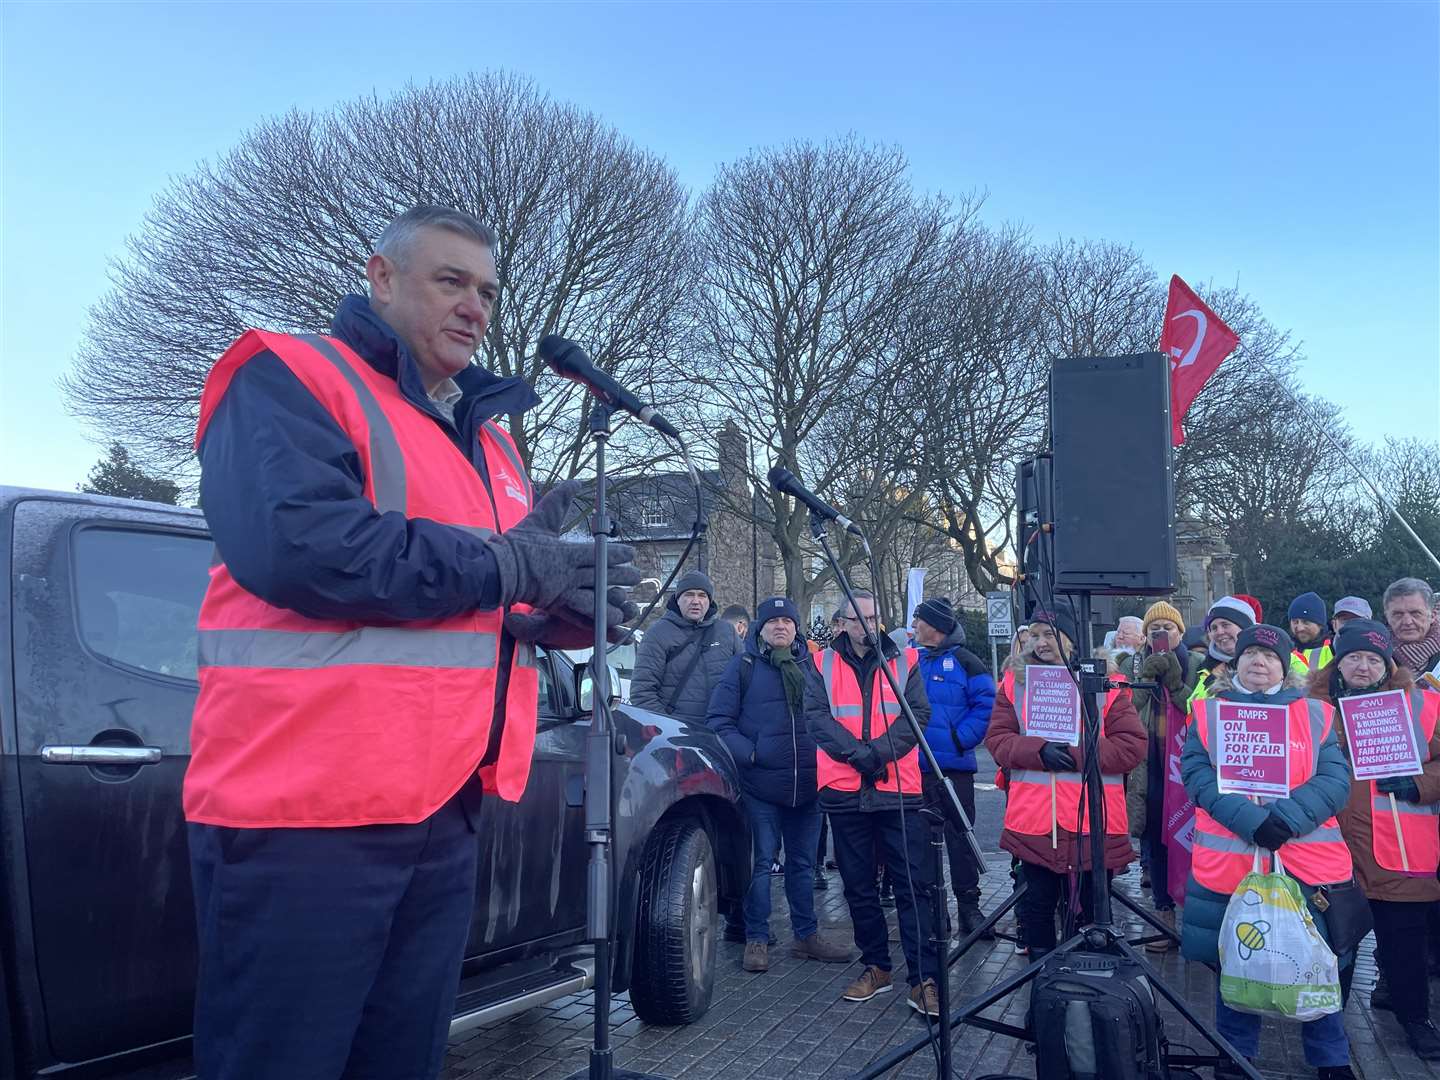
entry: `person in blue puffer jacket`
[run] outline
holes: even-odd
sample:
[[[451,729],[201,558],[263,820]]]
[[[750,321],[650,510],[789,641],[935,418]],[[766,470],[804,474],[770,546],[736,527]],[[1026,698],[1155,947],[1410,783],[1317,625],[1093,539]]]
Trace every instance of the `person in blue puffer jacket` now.
[[[931,598],[918,605],[913,618],[916,642],[920,650],[920,669],[931,710],[924,736],[945,776],[949,778],[972,824],[975,816],[974,780],[977,764],[974,749],[985,740],[995,697],[995,681],[982,660],[965,647],[965,635],[947,598]],[[978,865],[962,828],[947,819],[946,843],[952,887],[957,899],[957,929],[964,936],[985,921],[979,906],[979,879],[982,868]],[[921,768],[927,799],[939,800],[944,789],[922,755]]]
[[[821,679],[800,631],[799,613],[792,601],[782,596],[762,601],[750,626],[742,653],[729,661],[710,698],[707,722],[725,743],[737,765],[752,839],[752,876],[743,904],[746,944],[742,964],[747,972],[767,971],[771,903],[771,867],[783,844],[785,851],[785,888],[794,936],[792,956],[826,962],[849,962],[853,950],[820,937],[814,906],[813,877],[821,815],[817,799],[817,746],[805,723],[805,683]]]

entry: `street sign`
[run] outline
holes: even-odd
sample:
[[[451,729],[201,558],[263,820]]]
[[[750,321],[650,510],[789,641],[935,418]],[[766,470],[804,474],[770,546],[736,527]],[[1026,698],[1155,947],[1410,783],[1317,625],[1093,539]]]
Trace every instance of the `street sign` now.
[[[992,592],[986,594],[986,600],[989,637],[999,639],[1010,639],[1014,633],[1010,594],[1009,592]]]

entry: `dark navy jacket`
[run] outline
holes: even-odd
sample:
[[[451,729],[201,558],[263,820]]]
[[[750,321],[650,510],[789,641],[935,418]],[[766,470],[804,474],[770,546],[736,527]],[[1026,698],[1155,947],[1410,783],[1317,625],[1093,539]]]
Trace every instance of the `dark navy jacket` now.
[[[207,428],[199,449],[201,503],[220,556],[240,585],[267,602],[311,617],[382,623],[443,617],[498,605],[499,587],[495,557],[471,532],[394,512],[381,515],[364,495],[364,472],[351,439],[278,357],[266,351],[247,361],[236,373]],[[474,365],[455,378],[463,393],[451,425],[426,394],[417,365],[403,344],[361,296],[347,296],[340,305],[331,331],[377,371],[396,380],[405,398],[441,426],[482,475],[477,431],[483,420],[523,411],[539,402],[531,387],[519,378],[499,378]]]
[[[760,624],[754,622],[749,629],[743,652],[731,659],[711,696],[707,721],[727,745],[739,768],[742,787],[748,794],[767,802],[791,807],[813,802],[817,793],[816,743],[807,729],[803,704],[791,708],[786,699],[780,673],[765,655],[770,648],[759,639]],[[798,635],[791,649],[806,678],[820,685],[820,677],[803,638]],[[745,666],[749,664],[748,689],[741,701],[741,683]]]
[[[973,748],[984,741],[994,703],[996,689],[994,679],[983,662],[963,646],[963,632],[958,628],[941,646],[921,649],[919,665],[931,711],[925,730],[926,741],[942,768],[973,772],[978,768]],[[922,756],[921,771],[929,771],[928,761]]]

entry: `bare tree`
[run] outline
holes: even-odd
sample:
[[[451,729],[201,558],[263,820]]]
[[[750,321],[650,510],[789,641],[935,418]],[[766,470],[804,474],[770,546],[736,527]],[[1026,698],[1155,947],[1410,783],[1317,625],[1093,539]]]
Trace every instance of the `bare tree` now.
[[[1045,337],[1052,356],[1075,357],[1132,354],[1155,349],[1164,310],[1165,290],[1151,267],[1133,247],[1113,242],[1063,240],[1045,249],[1040,256],[1044,284],[1042,294],[1046,320]]]
[[[1042,446],[1046,428],[1046,393],[1049,355],[1044,267],[1021,229],[971,226],[954,231],[950,240],[945,280],[929,308],[933,346],[925,360],[908,371],[903,387],[919,420],[917,443],[925,460],[926,498],[915,519],[939,531],[962,554],[968,577],[979,592],[994,588],[999,581],[999,555],[1011,543],[1015,466]]]
[[[262,123],[218,162],[200,166],[161,195],[112,271],[113,290],[92,309],[84,342],[63,389],[77,415],[105,417],[98,433],[126,440],[149,466],[175,474],[186,469],[203,376],[220,352],[247,326],[302,332],[326,331],[339,297],[364,287],[363,268],[379,230],[396,214],[420,202],[463,208],[496,227],[501,288],[496,314],[478,359],[495,373],[536,380],[543,369],[533,350],[541,335],[556,332],[575,337],[622,378],[659,385],[664,368],[656,362],[673,348],[679,302],[688,292],[692,259],[687,237],[687,197],[672,169],[581,109],[550,100],[525,79],[488,73],[407,89],[392,97],[360,99],[323,114],[294,113]],[[567,382],[547,381],[541,406],[510,422],[516,441],[541,480],[582,470],[589,451],[580,431],[582,390]]]
[[[783,461],[819,491],[847,506],[845,486],[863,474],[894,487],[897,477],[866,461],[861,451],[877,411],[869,392],[887,385],[913,356],[911,305],[928,294],[939,272],[950,208],[943,200],[920,201],[912,191],[903,154],[850,139],[818,146],[804,143],[760,152],[723,167],[699,206],[696,241],[703,260],[697,317],[703,352],[695,380],[713,412],[731,414],[757,450],[745,471],[757,486],[768,462]],[[804,509],[771,492],[765,519],[784,565],[787,593],[802,603],[829,580],[829,570],[813,566]],[[852,565],[857,555],[847,543],[841,556]]]

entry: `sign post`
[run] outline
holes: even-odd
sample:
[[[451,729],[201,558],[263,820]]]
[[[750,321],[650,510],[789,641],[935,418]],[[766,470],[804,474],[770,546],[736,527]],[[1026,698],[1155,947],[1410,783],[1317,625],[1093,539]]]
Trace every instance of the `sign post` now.
[[[992,673],[999,683],[998,656],[998,642],[1002,639],[1008,640],[1013,639],[1014,633],[1010,593],[1005,590],[986,593],[986,600],[988,631],[992,662],[991,667]]]
[[[1078,686],[1068,669],[1059,665],[1026,665],[1025,681],[1023,734],[1042,738],[1049,742],[1060,742],[1072,747],[1080,745],[1082,721]],[[1051,794],[1051,828],[1052,850],[1058,847],[1057,793],[1053,771],[1049,774]]]
[[[1403,691],[1395,690],[1340,699],[1340,709],[1355,779],[1369,781],[1391,777],[1418,775],[1423,769],[1407,696]],[[1410,869],[1394,792],[1388,794],[1403,870]]]

